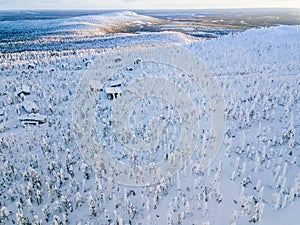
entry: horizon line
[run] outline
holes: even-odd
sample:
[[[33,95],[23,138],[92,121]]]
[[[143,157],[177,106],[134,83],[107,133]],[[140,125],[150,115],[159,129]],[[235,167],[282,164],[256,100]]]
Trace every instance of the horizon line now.
[[[295,10],[300,10],[300,7],[288,7],[290,6],[284,7],[278,7],[274,6],[276,7],[219,7],[213,8],[215,7],[207,8],[120,8],[122,9],[114,8],[97,9],[93,8],[72,8],[74,9],[67,8],[69,9],[57,8],[50,9],[42,8],[16,8],[0,9],[0,11],[51,11],[100,11],[98,10],[104,11],[108,10],[121,11],[142,10],[243,10],[254,9],[261,10],[259,9],[276,10],[280,9]]]

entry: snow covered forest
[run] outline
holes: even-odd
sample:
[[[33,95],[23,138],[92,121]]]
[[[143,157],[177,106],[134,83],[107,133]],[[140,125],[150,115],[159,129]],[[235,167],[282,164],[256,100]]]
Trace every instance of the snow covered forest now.
[[[69,22],[59,21],[56,28],[61,27],[72,33],[72,45],[68,45],[69,37],[61,37],[54,32],[40,39],[27,42],[1,43],[0,66],[0,224],[37,225],[48,224],[59,225],[74,224],[78,225],[105,224],[189,224],[212,225],[226,224],[231,225],[262,224],[296,224],[299,219],[300,198],[300,26],[275,26],[236,32],[208,40],[192,37],[178,32],[162,32],[114,35],[102,37],[102,43],[96,35],[105,35],[100,32],[110,24],[110,17],[103,16],[92,22],[101,24],[101,28],[97,34],[84,27],[90,18],[85,17],[80,22],[80,32],[75,32]],[[105,177],[91,166],[84,158],[76,143],[72,118],[72,112],[78,86],[82,77],[101,54],[115,48],[162,43],[174,43],[188,49],[199,57],[207,66],[217,81],[224,96],[226,126],[222,144],[217,157],[207,170],[202,171],[198,166],[201,158],[195,154],[178,173],[159,183],[140,187],[121,185]],[[128,12],[114,14],[113,26],[108,29],[118,29],[123,24],[140,26],[149,23],[160,23],[156,19]],[[107,94],[102,95],[98,103],[99,116],[108,114],[116,96]],[[145,112],[153,110],[162,113],[159,108],[163,100],[152,104],[143,103],[138,107],[146,107]],[[149,118],[136,115],[131,121],[139,121],[137,127],[142,130],[142,125],[149,122]],[[206,143],[209,134],[205,131],[199,135],[199,152]],[[134,163],[136,157],[132,152],[122,153],[127,164]],[[139,75],[133,68],[124,68],[133,78]],[[162,160],[159,152],[153,152],[153,160]],[[32,22],[38,28],[45,26],[39,22]],[[79,42],[86,35],[90,42]],[[174,119],[175,133],[179,122]],[[13,29],[24,29],[23,25],[18,25]],[[79,22],[77,17],[70,22]],[[5,22],[1,22],[2,30]]]

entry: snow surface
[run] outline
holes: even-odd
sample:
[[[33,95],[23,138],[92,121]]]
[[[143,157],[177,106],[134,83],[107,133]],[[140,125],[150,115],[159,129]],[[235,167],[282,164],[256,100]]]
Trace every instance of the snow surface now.
[[[1,21],[1,31],[6,32],[12,30],[17,33],[25,33],[33,31],[36,32],[37,30],[48,31],[43,34],[46,35],[51,35],[66,33],[70,32],[77,33],[87,36],[94,35],[101,35],[114,32],[120,30],[125,25],[140,24],[140,25],[159,22],[159,19],[147,16],[140,15],[130,11],[123,11],[121,12],[113,12],[100,15],[87,16],[83,16],[60,19],[34,20],[22,20],[17,22],[13,21]]]
[[[279,26],[270,28],[254,29],[207,41],[186,39],[182,34],[172,33],[172,38],[166,33],[129,36],[124,39],[110,39],[114,46],[128,46],[139,43],[176,42],[189,49],[202,59],[217,79],[224,96],[226,107],[225,114],[227,121],[223,144],[217,158],[206,171],[197,171],[197,164],[202,156],[195,154],[185,168],[169,180],[159,184],[140,188],[120,185],[104,178],[85,162],[76,144],[73,133],[72,108],[80,79],[93,61],[104,51],[109,51],[112,45],[99,46],[94,43],[79,49],[55,49],[41,48],[30,52],[0,53],[1,78],[0,107],[5,113],[0,119],[0,224],[42,224],[73,224],[209,224],[214,225],[233,224],[294,224],[299,221],[300,199],[300,66],[300,26]],[[19,108],[24,100],[15,93],[23,83],[32,89],[26,100],[34,102],[38,106],[40,114],[47,117],[47,123],[36,126],[23,126],[17,119],[25,113]],[[86,21],[94,20],[109,23],[113,20],[117,23],[125,18],[135,23],[141,20],[140,16],[129,12],[125,12],[108,18],[86,18]],[[99,120],[110,113],[110,106],[113,102],[99,93]],[[68,30],[68,26],[79,19],[66,19],[60,22],[61,30]],[[28,29],[32,26],[52,26],[38,21],[27,21]],[[134,77],[140,75],[134,70],[129,72],[125,67],[122,76]],[[159,107],[150,105],[147,118],[159,111]],[[144,123],[141,116],[137,116],[131,120],[138,120],[137,128]],[[208,134],[205,129],[200,141],[204,145]],[[11,24],[1,22],[1,29],[8,28]],[[208,112],[203,98],[203,115]],[[25,22],[15,29],[24,30]],[[131,158],[127,155],[125,161],[131,164]],[[88,24],[82,23],[83,29]],[[164,69],[156,72],[163,73]]]

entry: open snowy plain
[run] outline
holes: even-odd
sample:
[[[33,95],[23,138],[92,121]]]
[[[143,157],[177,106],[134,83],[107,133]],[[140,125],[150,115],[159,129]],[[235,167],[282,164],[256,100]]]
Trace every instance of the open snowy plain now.
[[[163,24],[163,20],[130,12],[119,12],[98,16],[87,16],[49,20],[1,21],[0,26],[1,33],[0,52],[0,224],[82,224],[169,224],[236,225],[259,224],[270,225],[299,224],[300,194],[300,25],[289,26],[285,25],[245,30],[206,40],[178,32],[139,32],[129,35],[126,30],[153,24]],[[217,83],[219,92],[223,97],[225,126],[217,156],[205,171],[201,169],[201,159],[206,153],[202,151],[210,138],[212,119],[209,103],[201,89],[189,80],[188,72],[159,61],[138,61],[133,65],[124,65],[117,74],[101,86],[94,84],[99,89],[94,110],[96,130],[100,142],[106,146],[106,150],[114,158],[128,165],[141,167],[155,164],[168,159],[167,152],[179,146],[184,118],[180,117],[180,112],[162,96],[151,96],[137,101],[128,122],[130,129],[139,140],[153,138],[151,127],[158,128],[156,118],[168,122],[156,149],[149,148],[147,152],[124,147],[115,138],[110,116],[113,107],[118,110],[118,101],[132,80],[147,76],[164,77],[162,84],[167,80],[180,87],[197,105],[200,129],[196,149],[181,170],[171,176],[163,174],[160,182],[143,186],[125,185],[117,182],[86,159],[84,147],[78,145],[76,129],[79,129],[73,119],[75,106],[81,97],[78,93],[82,81],[100,57],[116,49],[128,48],[139,49],[172,43],[198,56],[206,66]],[[159,59],[168,53],[162,51],[157,53]],[[191,64],[186,58],[182,57],[182,63]],[[12,38],[11,34],[18,34],[19,40]],[[10,32],[6,39],[5,30]],[[101,74],[101,64],[98,68]]]

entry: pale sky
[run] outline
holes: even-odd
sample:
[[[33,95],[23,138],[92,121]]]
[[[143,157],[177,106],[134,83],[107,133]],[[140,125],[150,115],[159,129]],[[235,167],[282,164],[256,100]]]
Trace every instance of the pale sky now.
[[[0,9],[99,9],[97,10],[106,9],[192,9],[215,8],[264,8],[266,7],[271,8],[275,7],[290,8],[300,8],[300,0],[0,0]]]

